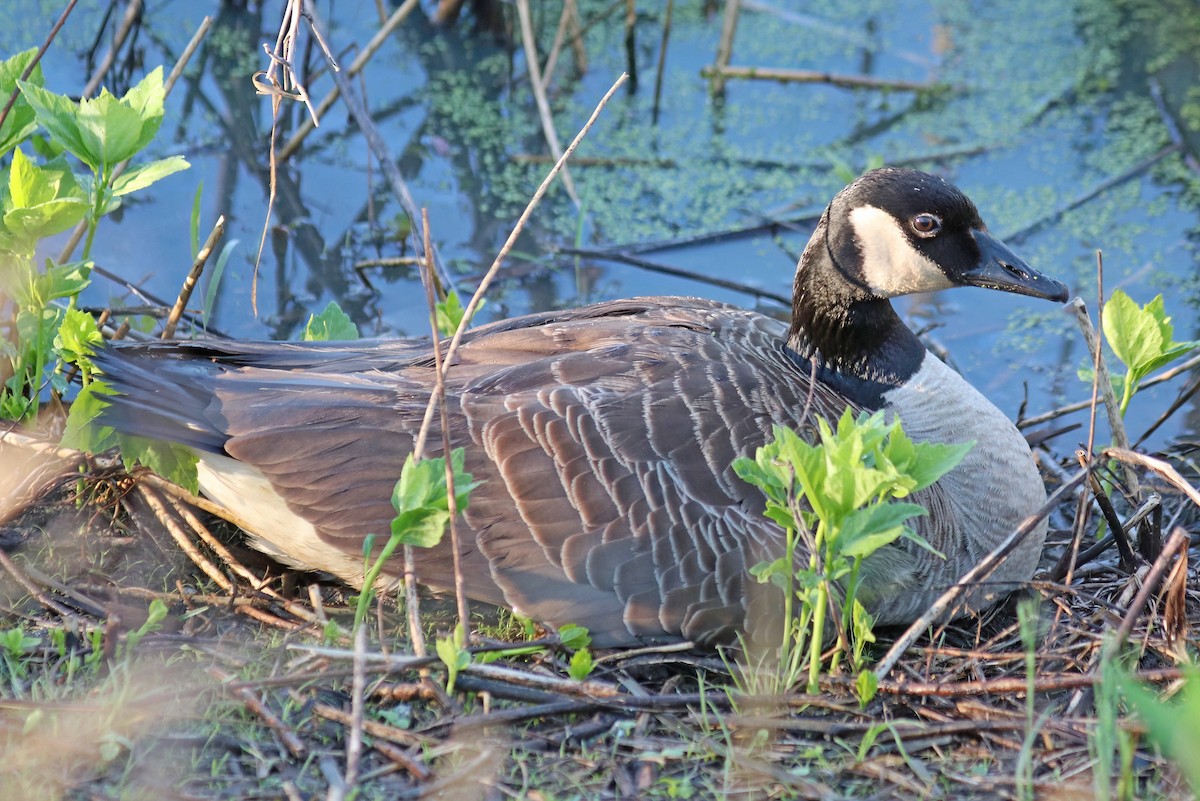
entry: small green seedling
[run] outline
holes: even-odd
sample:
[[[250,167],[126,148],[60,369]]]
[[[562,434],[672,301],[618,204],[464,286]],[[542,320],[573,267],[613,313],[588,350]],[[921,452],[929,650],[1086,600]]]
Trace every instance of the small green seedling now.
[[[766,515],[784,528],[784,552],[778,559],[753,566],[750,572],[761,582],[770,582],[784,592],[784,631],[779,656],[786,684],[796,683],[806,666],[808,693],[817,692],[827,610],[840,593],[843,624],[829,662],[829,670],[836,670],[842,654],[849,654],[859,675],[858,690],[864,703],[876,689],[870,678],[861,678],[865,644],[871,641],[872,618],[859,600],[860,573],[865,558],[902,537],[922,547],[931,548],[906,525],[908,520],[927,511],[917,504],[895,500],[927,487],[958,464],[974,443],[951,445],[915,442],[904,434],[899,419],[887,424],[882,413],[856,415],[848,408],[833,430],[824,419],[818,419],[818,442],[810,445],[789,429],[776,426],[772,441],[758,450],[754,458],[741,457],[732,464],[737,475],[766,494]]]
[[[465,646],[465,628],[462,622],[458,622],[451,636],[438,638],[436,642],[436,651],[439,658],[447,668],[447,692],[452,694],[459,673],[471,663],[471,655]]]
[[[1116,290],[1104,307],[1102,326],[1105,339],[1116,356],[1126,368],[1125,376],[1113,375],[1114,390],[1120,395],[1119,410],[1124,415],[1141,382],[1153,371],[1192,352],[1200,346],[1200,341],[1175,341],[1170,317],[1166,316],[1162,295],[1158,295],[1144,306],[1140,306],[1122,290]],[[1093,380],[1093,370],[1089,367],[1080,372],[1080,377],[1089,382]]]
[[[374,536],[369,536],[364,543],[365,570],[363,588],[357,603],[354,625],[356,630],[365,619],[376,582],[385,564],[399,546],[406,545],[427,548],[438,545],[450,519],[446,461],[443,457],[416,460],[409,454],[393,491],[392,504],[397,513],[391,524],[391,535],[378,554],[374,555]],[[450,453],[456,509],[461,511],[467,508],[471,491],[477,484],[464,469],[465,451],[459,447]]]
[[[303,341],[321,341],[354,340],[359,339],[359,332],[356,325],[346,313],[334,301],[330,301],[320,314],[310,316],[302,336]]]
[[[462,321],[465,314],[465,309],[462,305],[458,295],[454,290],[449,290],[444,300],[435,304],[435,320],[438,333],[444,337],[450,337],[455,333]],[[484,302],[481,302],[476,308],[476,312],[483,308]]]

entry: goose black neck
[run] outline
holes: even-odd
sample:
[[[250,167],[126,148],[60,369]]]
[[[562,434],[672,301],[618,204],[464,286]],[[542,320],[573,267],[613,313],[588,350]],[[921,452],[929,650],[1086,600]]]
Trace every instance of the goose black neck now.
[[[876,408],[882,404],[881,393],[904,384],[920,368],[926,349],[899,318],[888,299],[877,296],[863,282],[861,269],[855,269],[862,257],[851,236],[830,236],[827,209],[802,256],[795,277],[792,319],[787,346],[804,361],[815,363],[819,378],[865,406]]]

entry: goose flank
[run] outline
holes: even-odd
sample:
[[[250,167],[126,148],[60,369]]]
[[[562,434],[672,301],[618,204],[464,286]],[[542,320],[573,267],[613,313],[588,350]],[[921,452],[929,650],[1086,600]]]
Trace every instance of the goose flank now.
[[[746,570],[782,550],[782,532],[763,515],[763,497],[735,476],[730,464],[765,443],[774,424],[811,432],[816,414],[835,420],[847,406],[899,415],[913,440],[978,443],[959,466],[913,499],[930,510],[914,526],[946,559],[898,540],[864,563],[860,596],[881,624],[907,623],[1045,501],[1045,490],[1025,440],[1002,412],[927,350],[894,312],[890,297],[960,286],[976,286],[1064,302],[1066,286],[1035,271],[987,231],[972,201],[941,178],[904,168],[870,171],[841,191],[824,212],[796,268],[791,325],[728,305],[694,298],[644,297],[530,315],[482,326],[467,333],[446,379],[450,443],[466,448],[466,468],[478,481],[459,532],[467,595],[548,623],[585,625],[600,646],[687,640],[709,648],[752,629],[765,604]],[[430,343],[400,340],[315,343],[208,341],[107,346],[94,359],[115,394],[100,421],[122,431],[185,444],[198,453],[201,491],[245,520],[255,547],[296,566],[329,572],[356,586],[363,582],[363,538],[390,531],[390,495],[435,387]],[[1045,536],[1045,523],[1016,549],[987,585],[973,590],[961,612],[980,610],[1033,574]],[[448,539],[435,548],[417,551],[417,576],[433,589],[454,587]],[[430,455],[438,455],[442,438],[435,422]],[[399,564],[384,568],[392,582]]]

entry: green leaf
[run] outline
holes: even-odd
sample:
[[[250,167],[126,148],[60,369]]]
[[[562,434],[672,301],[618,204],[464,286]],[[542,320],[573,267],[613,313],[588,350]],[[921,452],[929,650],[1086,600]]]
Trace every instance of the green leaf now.
[[[587,628],[574,624],[565,624],[558,629],[559,639],[563,646],[571,649],[576,650],[588,647],[591,643],[591,639],[590,634]]]
[[[451,636],[438,638],[436,642],[436,652],[447,669],[448,676],[446,690],[452,694],[458,673],[470,664],[470,653],[465,650],[465,631],[460,621]]]
[[[20,81],[19,85],[24,96],[35,114],[37,121],[50,134],[51,138],[90,167],[97,170],[101,167],[100,162],[94,162],[79,128],[77,117],[78,106],[68,97],[51,92],[31,82]]]
[[[197,469],[198,459],[194,452],[185,446],[141,437],[118,434],[123,462],[127,469],[132,469],[135,463],[143,465],[155,473],[195,494],[199,492]]]
[[[845,518],[839,527],[836,542],[830,543],[842,554],[852,557],[865,557],[902,536],[905,522],[913,517],[928,514],[924,507],[914,503],[894,502],[868,506],[854,511]]]
[[[163,69],[160,65],[146,75],[141,81],[127,92],[121,101],[137,112],[142,122],[140,134],[133,152],[141,150],[151,142],[159,130],[164,114],[165,87],[163,81]]]
[[[87,157],[82,159],[91,166],[104,165],[110,167],[130,158],[139,151],[143,121],[137,110],[122,102],[103,88],[98,97],[81,99],[77,114],[77,121],[80,138],[86,150]]]
[[[454,290],[449,290],[445,300],[435,304],[435,320],[438,331],[443,336],[448,337],[454,334],[463,319],[465,312],[458,295]],[[486,301],[482,301],[475,309],[476,313],[483,308]]]
[[[393,492],[392,502],[397,514],[391,524],[391,532],[401,543],[422,547],[431,547],[440,542],[450,517],[445,458],[440,457],[416,461],[409,453]],[[476,485],[471,475],[463,471],[464,450],[459,448],[452,451],[451,466],[454,475],[456,506],[459,512],[468,506],[470,490]]]
[[[55,159],[42,166],[35,164],[19,149],[14,151],[7,189],[3,199],[0,229],[5,235],[5,248],[19,252],[32,252],[38,240],[71,228],[84,218],[88,210],[86,194],[62,158]]]
[[[341,309],[336,302],[330,301],[322,312],[318,315],[311,315],[302,336],[302,341],[356,340],[359,336],[358,329],[351,319]]]
[[[0,128],[0,157],[27,139],[37,128],[36,116],[32,108],[22,93],[17,98]],[[36,56],[38,48],[31,48],[0,62],[0,96],[6,100],[17,87],[19,78]],[[34,67],[28,79],[31,85],[39,86],[43,85],[43,76],[40,64]]]
[[[100,425],[97,419],[107,404],[103,399],[104,395],[112,394],[111,390],[101,381],[95,380],[81,389],[69,409],[66,425],[61,440],[62,446],[92,453],[100,453],[116,446],[118,442],[116,434],[110,427]]]
[[[68,363],[80,365],[86,377],[91,375],[89,359],[94,353],[96,348],[103,345],[103,337],[92,315],[72,307],[67,309],[54,340],[54,347],[59,356]]]
[[[1162,294],[1158,295],[1142,308],[1125,293],[1117,289],[1105,306],[1103,324],[1104,335],[1114,353],[1138,380],[1154,370],[1196,348],[1200,342],[1174,342],[1171,317],[1166,316]]]
[[[975,445],[975,441],[962,443],[948,444],[924,442],[914,444],[915,458],[907,469],[908,473],[915,481],[914,491],[926,488],[959,465],[965,456]]]
[[[129,169],[124,172],[114,180],[112,188],[113,195],[122,196],[149,186],[165,177],[189,168],[190,165],[183,156],[173,156],[158,160]]]
[[[1145,723],[1149,739],[1174,761],[1187,778],[1194,793],[1200,793],[1200,674],[1195,667],[1185,667],[1183,688],[1175,702],[1164,702],[1153,692],[1131,677],[1123,676],[1117,679],[1122,693],[1139,718]]]
[[[590,651],[586,648],[581,648],[573,654],[568,666],[568,675],[573,679],[577,681],[583,681],[589,676],[594,668],[594,661]]]
[[[858,673],[855,686],[860,705],[864,706],[872,700],[876,694],[878,689],[878,680],[873,671],[869,670],[863,670]]]

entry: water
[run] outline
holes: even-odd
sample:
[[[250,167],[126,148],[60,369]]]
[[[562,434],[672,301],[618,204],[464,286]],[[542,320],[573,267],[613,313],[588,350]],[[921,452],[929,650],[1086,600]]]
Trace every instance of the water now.
[[[678,2],[668,47],[659,122],[650,123],[665,4],[640,3],[636,29],[637,93],[618,93],[577,153],[585,161],[571,169],[585,206],[581,214],[558,186],[539,208],[489,299],[481,320],[635,294],[694,294],[783,313],[782,306],[740,292],[607,261],[553,255],[559,245],[610,248],[743,227],[818,211],[851,175],[876,162],[906,163],[945,174],[975,199],[989,225],[1038,268],[1058,277],[1095,305],[1095,248],[1105,250],[1105,291],[1120,286],[1142,303],[1164,291],[1179,339],[1197,337],[1197,134],[1186,122],[1200,119],[1193,94],[1196,45],[1186,39],[1199,12],[1191,2],[844,3],[815,13],[807,2],[745,3],[733,51],[733,64],[819,70],[943,84],[937,93],[854,91],[826,85],[731,81],[722,100],[713,99],[699,71],[714,59],[721,20]],[[149,3],[126,70],[107,81],[118,92],[156,64],[171,65],[206,12],[218,22],[172,97],[154,153],[186,155],[194,167],[159,184],[99,229],[95,262],[169,301],[174,298],[190,263],[187,226],[199,186],[203,237],[219,213],[230,219],[226,241],[237,240],[210,319],[215,328],[240,338],[295,338],[308,315],[336,299],[368,335],[417,335],[427,332],[423,293],[411,268],[353,267],[364,260],[411,254],[395,237],[399,210],[340,104],[283,170],[257,277],[257,314],[252,307],[256,257],[267,214],[269,101],[255,95],[249,76],[266,65],[260,43],[274,41],[280,3],[247,12],[217,3],[166,1]],[[480,31],[469,16],[448,29],[431,29],[417,14],[384,45],[363,74],[369,105],[419,204],[428,207],[436,243],[460,286],[470,290],[491,260],[549,165],[522,158],[547,154],[519,46]],[[1026,401],[1031,415],[1089,394],[1075,374],[1084,354],[1075,325],[1053,304],[981,290],[956,290],[899,302],[914,327],[924,327],[960,370],[1011,415]],[[649,252],[646,258],[785,295],[808,228]],[[560,139],[569,141],[626,63],[621,12],[587,28],[585,74],[564,49],[554,78],[552,104]],[[50,89],[78,93],[90,72],[83,57],[97,35],[103,5],[81,2],[44,62]],[[373,2],[323,4],[330,46],[345,65],[378,26]],[[60,9],[17,0],[5,14],[24,23],[0,30],[0,51],[7,54],[39,44]],[[1171,400],[1174,387],[1135,400],[1131,429],[1145,428]],[[553,39],[560,3],[534,3],[543,55]],[[135,303],[122,288],[99,279],[85,300],[94,305]],[[1188,405],[1153,442],[1194,431],[1197,411]],[[281,141],[296,127],[303,110],[286,107]],[[600,18],[611,2],[583,2],[584,19]],[[1070,203],[1132,170],[1131,174],[1070,211]],[[317,99],[329,91],[330,79],[316,75],[309,89]],[[324,69],[316,51],[304,56],[310,70]]]

